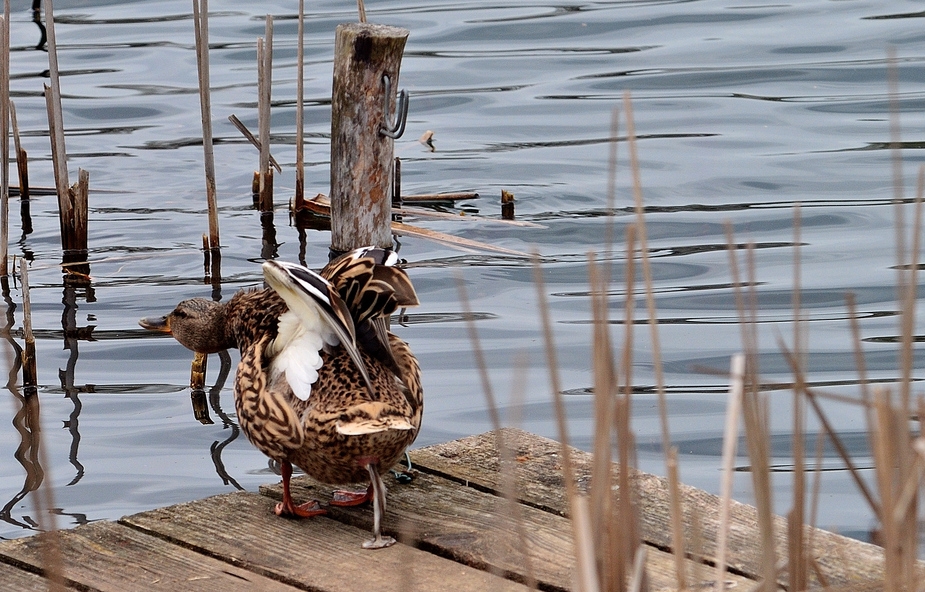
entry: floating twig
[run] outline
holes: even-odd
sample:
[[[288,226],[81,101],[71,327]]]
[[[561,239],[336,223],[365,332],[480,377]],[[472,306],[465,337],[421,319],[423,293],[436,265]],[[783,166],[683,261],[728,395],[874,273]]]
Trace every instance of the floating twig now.
[[[403,196],[402,201],[405,203],[428,202],[457,201],[462,200],[475,199],[479,197],[478,192],[451,192],[449,193],[422,194]]]

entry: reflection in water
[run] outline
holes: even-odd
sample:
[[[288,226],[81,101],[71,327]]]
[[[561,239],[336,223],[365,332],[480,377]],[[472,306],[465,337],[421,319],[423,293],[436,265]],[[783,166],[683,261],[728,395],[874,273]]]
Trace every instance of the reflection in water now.
[[[263,229],[261,256],[265,261],[278,258],[278,249],[279,245],[276,239],[276,231],[274,223],[272,211],[261,212],[260,216],[262,231]]]
[[[244,489],[235,479],[228,474],[221,457],[222,452],[225,447],[239,437],[240,429],[236,422],[221,409],[220,396],[231,370],[231,358],[226,349],[218,353],[221,363],[221,367],[216,382],[209,392],[209,399],[210,405],[217,416],[222,420],[223,428],[232,430],[229,435],[224,441],[214,441],[210,448],[210,454],[217,473],[222,479],[225,485],[230,484],[240,491]]]
[[[39,41],[35,47],[38,50],[46,50],[45,46],[47,41],[46,29],[41,17],[42,16],[41,9],[41,0],[33,0],[32,8],[33,16],[32,21],[39,27],[40,37]]]
[[[235,479],[228,474],[221,457],[224,448],[239,437],[240,431],[237,423],[224,412],[221,407],[220,396],[231,370],[231,358],[226,349],[218,352],[221,365],[215,384],[209,389],[208,404],[222,421],[223,429],[230,429],[232,433],[223,441],[214,441],[210,447],[210,454],[217,473],[225,485],[231,484],[240,491],[244,489]],[[204,249],[206,274],[205,282],[212,284],[212,298],[216,301],[221,300],[221,255],[219,249]],[[206,405],[206,394],[203,388],[193,387],[191,394],[195,419],[204,424],[213,424]],[[194,363],[194,372],[198,371],[204,379],[208,355],[198,355]],[[264,243],[266,246],[267,228],[264,224]],[[272,212],[268,224],[272,227]],[[275,243],[275,229],[272,236]],[[198,360],[201,367],[195,367]]]
[[[25,515],[20,521],[13,517],[13,508],[29,493],[38,489],[44,479],[44,472],[39,461],[40,426],[39,401],[35,387],[28,388],[24,393],[20,393],[17,383],[21,362],[22,349],[12,337],[11,330],[15,322],[14,315],[17,306],[10,296],[9,276],[0,277],[3,298],[7,307],[5,323],[1,331],[4,339],[9,343],[12,353],[8,360],[10,370],[6,387],[19,404],[19,408],[13,418],[12,424],[20,436],[20,443],[14,454],[14,458],[22,465],[26,475],[22,488],[0,510],[0,520],[27,529],[37,529],[36,521]]]
[[[58,373],[61,387],[67,398],[71,399],[74,407],[68,419],[65,423],[65,427],[70,433],[72,438],[69,453],[69,460],[76,470],[76,475],[67,485],[74,485],[83,477],[84,468],[78,459],[78,454],[80,441],[79,424],[79,416],[82,406],[79,396],[80,389],[74,383],[76,364],[79,357],[78,343],[80,338],[89,339],[95,326],[82,327],[78,328],[76,319],[78,290],[78,286],[69,284],[66,277],[63,298],[64,309],[62,315],[62,326],[64,333],[64,349],[69,351],[68,361],[64,370],[59,369]],[[87,302],[93,302],[95,298],[93,289],[88,282],[81,293]]]

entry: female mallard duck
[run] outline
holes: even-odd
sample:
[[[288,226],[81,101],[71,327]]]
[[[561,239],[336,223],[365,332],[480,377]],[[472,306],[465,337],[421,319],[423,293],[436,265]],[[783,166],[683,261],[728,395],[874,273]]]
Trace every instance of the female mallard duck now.
[[[374,508],[373,539],[364,543],[365,549],[393,545],[394,539],[380,535],[380,521],[385,508],[385,487],[380,474],[394,465],[415,438],[422,421],[423,399],[419,365],[405,342],[386,330],[385,321],[397,307],[418,305],[417,296],[405,272],[395,267],[397,255],[375,247],[355,250],[328,264],[319,274],[298,265],[273,261],[264,262],[263,269],[268,289],[239,292],[224,304],[198,298],[181,302],[167,317],[140,320],[142,327],[171,333],[180,343],[194,351],[207,354],[236,346],[242,352],[234,383],[235,406],[242,431],[259,450],[282,465],[283,499],[275,510],[278,515],[306,517],[324,513],[316,500],[298,506],[291,500],[290,481],[293,464],[320,481],[337,485],[370,480],[370,487],[363,493],[336,491],[332,505],[353,505],[372,499]]]

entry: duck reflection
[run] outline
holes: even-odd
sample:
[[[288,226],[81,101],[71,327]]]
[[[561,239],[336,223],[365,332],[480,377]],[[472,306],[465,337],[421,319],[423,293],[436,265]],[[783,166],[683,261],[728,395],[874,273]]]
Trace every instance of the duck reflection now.
[[[225,447],[239,437],[241,431],[235,420],[222,410],[220,396],[229,375],[232,363],[227,350],[217,352],[221,365],[215,384],[208,390],[208,398],[204,386],[207,364],[207,354],[196,353],[191,368],[191,399],[194,418],[202,424],[208,425],[215,424],[208,413],[210,407],[222,423],[223,429],[231,429],[228,437],[222,441],[215,440],[210,447],[210,456],[214,465],[216,472],[225,485],[231,485],[240,490],[244,488],[227,472],[222,459],[222,453]],[[212,298],[216,301],[221,301],[221,250],[204,248],[204,264],[205,274],[204,283],[212,284]],[[272,226],[272,217],[269,224]]]

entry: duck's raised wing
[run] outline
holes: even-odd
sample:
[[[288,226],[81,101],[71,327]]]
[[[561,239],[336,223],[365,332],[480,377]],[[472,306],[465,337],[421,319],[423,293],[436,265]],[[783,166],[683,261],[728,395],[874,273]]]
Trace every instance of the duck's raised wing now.
[[[362,358],[357,347],[354,320],[348,307],[330,282],[316,273],[300,265],[272,260],[263,264],[264,277],[268,285],[272,288],[284,299],[290,310],[298,317],[306,331],[318,331],[327,342],[332,333],[348,353],[355,364],[371,394],[376,395]]]

